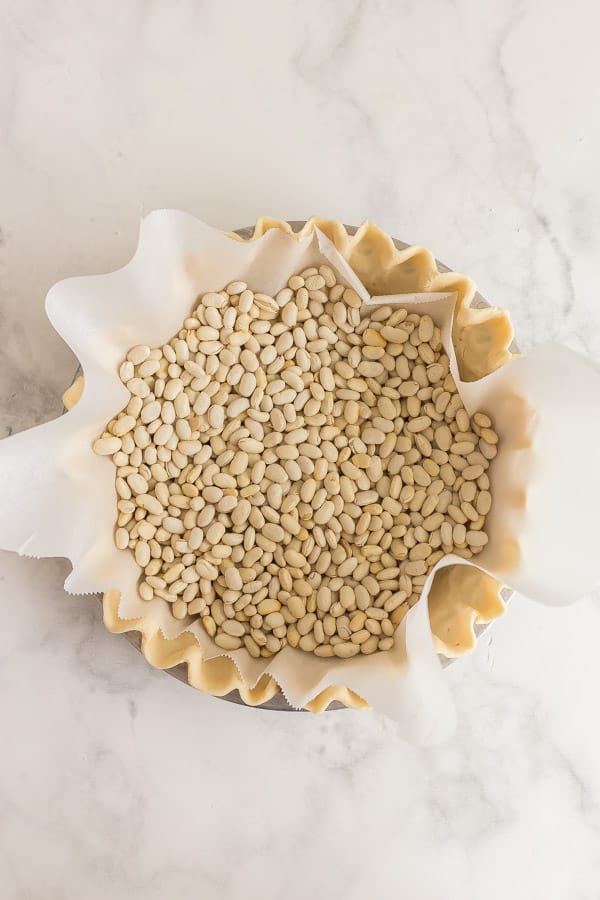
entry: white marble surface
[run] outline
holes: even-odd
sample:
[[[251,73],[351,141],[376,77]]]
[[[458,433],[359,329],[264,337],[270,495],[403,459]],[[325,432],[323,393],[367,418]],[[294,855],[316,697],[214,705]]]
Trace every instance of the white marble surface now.
[[[75,360],[44,319],[43,298],[51,283],[67,275],[105,271],[124,263],[133,251],[140,213],[165,205],[186,209],[221,227],[247,224],[262,212],[295,219],[317,212],[355,223],[367,216],[406,240],[428,244],[440,259],[475,276],[484,295],[511,310],[522,346],[556,337],[597,356],[600,349],[600,317],[595,289],[600,230],[598,69],[597,38],[600,16],[593,0],[572,0],[567,4],[514,0],[278,2],[274,0],[94,3],[89,0],[0,0],[0,436],[55,416]],[[595,687],[600,682],[598,597],[552,611],[518,598],[472,657],[447,670],[459,710],[459,732],[446,746],[424,751],[403,745],[393,725],[370,713],[339,712],[317,717],[240,709],[199,694],[149,667],[123,639],[105,634],[96,603],[64,594],[65,561],[28,561],[0,554],[0,700],[3,724],[0,752],[0,896],[5,900],[213,898],[217,900],[326,900],[405,897],[411,900],[596,900],[600,895],[600,712]]]

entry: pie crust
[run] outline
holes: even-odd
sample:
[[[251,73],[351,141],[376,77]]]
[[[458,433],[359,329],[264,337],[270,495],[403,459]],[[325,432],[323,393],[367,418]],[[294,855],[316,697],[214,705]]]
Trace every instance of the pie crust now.
[[[357,275],[371,295],[423,292],[457,292],[453,331],[453,339],[460,375],[464,381],[474,381],[496,370],[511,358],[512,327],[508,314],[497,308],[476,309],[472,305],[476,291],[474,282],[467,276],[453,272],[440,272],[430,251],[415,245],[399,251],[390,236],[373,224],[364,222],[353,235],[339,222],[316,217],[310,218],[298,233],[286,222],[262,216],[256,223],[250,242],[257,239],[274,227],[296,238],[309,234],[316,226],[329,238]],[[247,705],[263,705],[281,689],[272,677],[264,675],[252,689],[245,684],[232,660],[224,655],[206,661],[194,636],[186,631],[171,641],[165,638],[156,622],[147,617],[127,620],[119,618],[119,590],[108,590],[103,597],[104,624],[110,632],[119,633],[137,630],[141,635],[141,649],[148,662],[163,670],[185,662],[190,685],[215,696],[222,696],[236,690]],[[489,622],[503,614],[505,607],[501,594],[502,583],[472,566],[456,565],[440,570],[435,576],[429,599],[430,620],[436,650],[449,658],[470,652],[476,644],[475,625]],[[312,712],[322,712],[333,700],[352,708],[368,708],[369,704],[353,691],[339,684],[324,690],[305,706]],[[64,405],[68,410],[76,404],[82,393],[84,379],[81,375],[64,394]],[[235,240],[247,240],[232,232],[227,235]]]

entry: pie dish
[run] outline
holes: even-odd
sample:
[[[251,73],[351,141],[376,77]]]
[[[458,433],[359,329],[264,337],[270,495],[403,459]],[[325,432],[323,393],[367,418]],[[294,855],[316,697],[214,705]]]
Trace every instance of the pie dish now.
[[[250,235],[230,234],[231,239],[254,241],[273,228],[297,237],[309,235],[316,227],[328,237],[370,293],[374,295],[451,292],[457,296],[453,329],[453,342],[460,374],[464,381],[474,381],[496,370],[511,358],[512,329],[507,314],[497,309],[474,307],[475,287],[468,277],[440,270],[429,251],[416,247],[397,248],[389,236],[368,222],[355,231],[333,221],[312,218],[297,231],[288,223],[261,218]],[[252,689],[247,686],[232,660],[227,655],[203,660],[199,645],[192,634],[185,632],[172,639],[166,639],[157,623],[148,616],[132,619],[119,618],[119,591],[107,590],[103,599],[105,625],[113,632],[138,632],[141,636],[141,648],[148,661],[162,669],[187,663],[189,684],[197,688],[222,697],[237,689],[243,702],[253,705],[266,704],[280,689],[274,679],[265,674]],[[431,626],[438,651],[449,657],[470,651],[475,643],[474,625],[497,618],[504,610],[500,582],[477,569],[455,566],[437,574],[429,599]],[[334,702],[357,708],[368,705],[356,693],[340,685],[334,685],[321,692],[305,706],[316,713]],[[65,396],[65,405],[72,408],[83,385],[79,381]]]

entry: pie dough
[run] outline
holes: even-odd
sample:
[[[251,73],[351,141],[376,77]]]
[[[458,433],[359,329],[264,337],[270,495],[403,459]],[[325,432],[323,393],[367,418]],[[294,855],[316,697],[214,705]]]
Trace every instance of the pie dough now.
[[[257,239],[270,229],[277,228],[294,237],[308,235],[316,226],[329,238],[372,295],[420,292],[457,292],[453,338],[461,379],[474,381],[496,370],[512,357],[509,348],[513,338],[512,324],[506,312],[496,308],[475,309],[471,306],[476,290],[474,282],[467,276],[453,272],[440,273],[430,250],[415,246],[398,251],[389,235],[370,223],[364,222],[352,236],[340,222],[313,217],[296,233],[287,222],[264,217],[257,220],[250,242]],[[280,690],[276,682],[265,674],[252,689],[245,684],[232,660],[225,656],[204,660],[195,637],[187,631],[171,641],[164,637],[157,623],[148,617],[125,620],[119,617],[120,592],[111,589],[103,595],[104,624],[110,632],[121,633],[136,630],[141,633],[141,650],[152,665],[163,669],[187,663],[189,685],[219,697],[237,689],[244,702],[250,705],[264,704]],[[491,576],[471,566],[456,565],[440,570],[435,576],[429,599],[430,621],[436,649],[447,658],[469,653],[476,644],[475,626],[491,621],[504,613],[505,607],[501,594],[502,584]],[[327,688],[306,705],[311,712],[322,712],[333,700],[352,708],[367,708],[368,704],[354,692],[340,685]],[[83,377],[79,376],[63,397],[65,408],[70,409],[78,402],[83,390]],[[232,239],[246,240],[233,232],[228,234]]]

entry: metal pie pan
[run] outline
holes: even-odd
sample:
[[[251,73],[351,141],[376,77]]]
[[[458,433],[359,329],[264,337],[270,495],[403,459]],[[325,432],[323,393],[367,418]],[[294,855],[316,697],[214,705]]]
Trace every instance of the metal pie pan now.
[[[251,708],[290,712],[307,712],[303,709],[299,710],[289,704],[282,693],[278,692],[265,703]],[[163,670],[170,676],[188,685],[187,670],[187,665],[183,663],[168,669]],[[123,637],[137,650],[141,653],[141,635],[138,631],[124,632]],[[227,694],[216,698],[240,705],[249,706],[242,699],[238,691],[234,690]],[[485,308],[491,306],[478,291],[471,306],[478,308]],[[235,230],[236,234],[245,239],[251,238],[255,226],[248,226]],[[294,231],[299,231],[304,226],[305,221],[290,219],[289,223]],[[478,639],[489,627],[492,623],[475,626],[475,632]],[[326,712],[347,708],[342,704],[335,700],[327,708]],[[393,242],[400,251],[412,245],[394,238]],[[439,655],[441,666],[445,667],[453,663],[454,659]],[[436,259],[437,268],[441,272],[450,272],[452,269]],[[506,602],[514,592],[508,588],[503,588],[503,597]],[[357,230],[357,226],[345,226],[349,234],[354,234]],[[517,353],[517,347],[513,344],[511,350]],[[103,597],[97,595],[100,603]],[[80,374],[79,368],[76,374]]]

